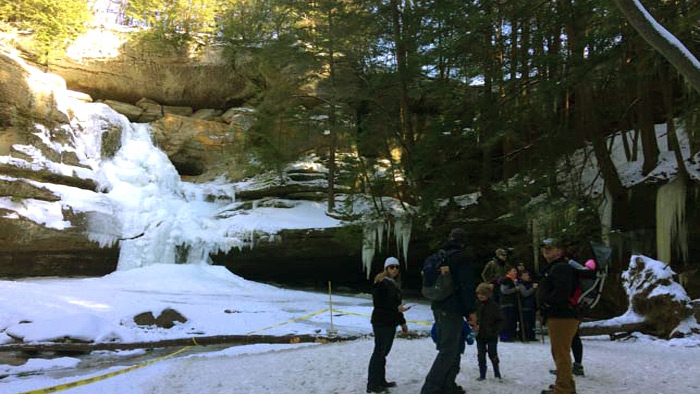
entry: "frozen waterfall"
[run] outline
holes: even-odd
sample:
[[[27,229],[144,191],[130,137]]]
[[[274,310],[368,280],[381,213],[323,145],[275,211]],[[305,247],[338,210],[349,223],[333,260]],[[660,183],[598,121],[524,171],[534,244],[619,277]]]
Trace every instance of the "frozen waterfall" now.
[[[214,183],[196,185],[182,182],[176,170],[164,152],[153,146],[147,124],[132,124],[121,118],[122,135],[121,147],[113,158],[103,160],[97,174],[97,178],[111,204],[111,215],[105,219],[104,215],[93,215],[89,226],[91,238],[103,244],[120,242],[119,270],[141,267],[159,263],[210,264],[209,253],[234,247],[244,242],[236,237],[227,237],[224,229],[214,217],[234,199],[233,188]],[[228,196],[225,202],[209,202],[205,201],[207,190],[219,187],[215,194]]]

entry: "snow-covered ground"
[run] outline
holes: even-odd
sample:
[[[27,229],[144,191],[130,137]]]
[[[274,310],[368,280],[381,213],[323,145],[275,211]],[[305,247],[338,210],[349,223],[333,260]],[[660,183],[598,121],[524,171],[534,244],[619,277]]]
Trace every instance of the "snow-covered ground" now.
[[[5,344],[13,340],[6,333],[34,342],[43,342],[56,337],[69,336],[98,341],[155,341],[160,339],[252,333],[278,335],[294,333],[325,335],[330,327],[330,314],[326,312],[295,322],[291,320],[328,308],[328,294],[287,290],[244,280],[221,267],[202,265],[154,265],[148,267],[116,272],[101,278],[71,279],[38,279],[19,281],[0,281],[0,328]],[[325,344],[272,345],[264,344],[231,347],[223,350],[219,347],[190,348],[175,356],[129,372],[67,390],[72,393],[362,393],[365,389],[367,364],[373,347],[372,338],[366,337],[355,341]],[[625,393],[690,394],[700,391],[700,377],[696,371],[700,354],[700,340],[697,336],[667,341],[640,335],[626,341],[610,342],[606,337],[584,338],[584,361],[587,377],[577,379],[579,393]],[[89,357],[59,357],[52,359],[31,359],[23,365],[1,365],[0,393],[17,393],[51,387],[113,372],[180,350],[174,347],[152,355],[144,351],[100,352]],[[498,346],[505,379],[476,382],[476,347],[467,347],[458,381],[472,393],[506,393],[538,392],[554,381],[548,370],[553,367],[548,344],[536,343],[503,343]],[[399,384],[391,393],[417,393],[436,353],[433,342],[428,338],[410,340],[398,338],[388,359],[387,376]],[[353,296],[333,296],[334,319],[334,327],[341,336],[371,333],[371,299],[366,293]],[[165,308],[173,308],[189,319],[169,330],[136,326],[132,320],[135,314],[151,310],[156,315]],[[406,314],[410,330],[426,332],[433,316],[426,303],[409,301],[413,306]]]

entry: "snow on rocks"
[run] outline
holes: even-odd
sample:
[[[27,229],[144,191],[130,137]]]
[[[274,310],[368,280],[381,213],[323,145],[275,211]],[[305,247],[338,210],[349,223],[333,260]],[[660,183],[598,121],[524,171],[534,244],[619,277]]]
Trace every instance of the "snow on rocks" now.
[[[662,336],[673,337],[681,337],[691,332],[700,332],[700,327],[692,316],[692,310],[690,306],[690,299],[681,285],[674,281],[675,272],[665,264],[642,255],[632,255],[628,269],[622,275],[622,281],[629,298],[629,309],[625,315],[629,318],[640,318],[653,326]]]

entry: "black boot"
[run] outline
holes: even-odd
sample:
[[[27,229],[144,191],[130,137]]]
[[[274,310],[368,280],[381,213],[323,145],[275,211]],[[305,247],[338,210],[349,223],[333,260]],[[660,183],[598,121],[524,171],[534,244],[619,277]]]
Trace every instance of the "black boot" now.
[[[499,361],[498,357],[495,357],[495,358],[490,361],[492,361],[492,365],[494,370],[494,374],[495,378],[500,379],[501,379],[500,369],[499,365]]]
[[[486,377],[486,375],[487,367],[485,363],[479,363],[479,377],[480,378],[476,379],[480,381],[485,379]]]

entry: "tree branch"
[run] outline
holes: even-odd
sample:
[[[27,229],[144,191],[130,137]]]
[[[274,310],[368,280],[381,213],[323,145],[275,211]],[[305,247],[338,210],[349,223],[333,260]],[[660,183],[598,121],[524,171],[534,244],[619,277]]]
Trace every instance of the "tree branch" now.
[[[655,49],[675,67],[680,74],[684,76],[693,88],[700,93],[700,62],[678,39],[655,20],[638,0],[613,0],[627,20],[642,37],[649,44]]]

